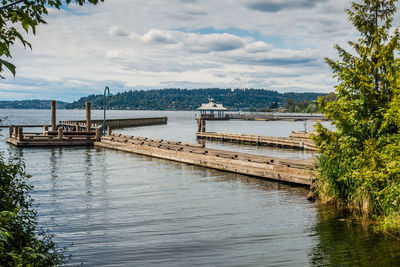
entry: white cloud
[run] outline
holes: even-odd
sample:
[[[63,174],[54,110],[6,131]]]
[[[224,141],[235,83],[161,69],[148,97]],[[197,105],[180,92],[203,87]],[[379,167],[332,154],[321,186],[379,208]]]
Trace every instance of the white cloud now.
[[[165,31],[154,29],[152,29],[142,36],[142,40],[145,42],[164,43],[175,43],[177,42],[175,37],[170,33]]]
[[[65,10],[58,12],[51,11],[46,24],[39,27],[37,37],[29,36],[33,46],[33,52],[26,51],[19,46],[13,48],[13,61],[17,66],[17,78],[8,80],[0,85],[0,91],[6,90],[6,84],[23,89],[15,93],[15,98],[42,92],[37,97],[58,94],[62,98],[65,93],[69,99],[91,92],[95,93],[106,85],[113,85],[115,91],[133,88],[194,87],[254,87],[279,90],[326,91],[332,90],[331,72],[323,62],[324,56],[335,57],[336,53],[332,47],[334,43],[344,44],[348,40],[357,39],[354,31],[347,21],[343,10],[350,5],[351,0],[325,0],[321,1],[291,0],[232,0],[228,2],[221,0],[173,0],[169,1],[161,0],[144,1],[134,0],[112,0],[95,6],[73,7],[72,11]]]
[[[119,26],[114,26],[109,29],[108,34],[110,36],[126,36],[130,35],[128,33],[121,30]]]

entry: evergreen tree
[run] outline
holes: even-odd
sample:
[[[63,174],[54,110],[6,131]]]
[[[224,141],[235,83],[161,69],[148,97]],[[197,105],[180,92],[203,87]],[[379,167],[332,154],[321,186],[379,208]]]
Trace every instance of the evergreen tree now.
[[[347,51],[338,45],[335,46],[341,60],[337,61],[326,59],[339,83],[336,87],[336,100],[331,102],[319,101],[327,119],[331,119],[336,129],[331,131],[318,124],[316,128],[319,135],[315,137],[315,141],[319,148],[320,155],[318,159],[319,167],[319,175],[316,186],[320,198],[327,201],[332,201],[367,212],[380,219],[381,224],[384,229],[399,230],[400,226],[399,205],[400,199],[400,93],[399,60],[396,56],[400,48],[398,28],[393,30],[391,26],[396,9],[396,0],[364,0],[357,3],[353,1],[351,9],[346,10],[350,21],[360,34],[358,42],[348,42],[353,50]]]

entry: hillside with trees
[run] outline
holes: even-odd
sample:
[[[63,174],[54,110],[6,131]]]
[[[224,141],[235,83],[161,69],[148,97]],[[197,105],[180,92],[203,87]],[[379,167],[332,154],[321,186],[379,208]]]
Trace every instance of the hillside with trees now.
[[[51,107],[51,101],[49,100],[22,100],[20,101],[0,101],[0,109],[50,109]],[[65,109],[67,104],[66,102],[61,101],[57,101],[57,108],[61,109]]]
[[[284,107],[289,99],[295,102],[308,101],[316,101],[319,96],[326,95],[322,93],[280,93],[276,91],[259,89],[165,89],[157,90],[134,90],[118,93],[113,95],[107,99],[107,105],[108,109],[123,110],[194,110],[199,107],[203,103],[207,103],[209,98],[213,98],[217,103],[221,103],[230,110],[260,110],[271,107]],[[86,101],[91,101],[93,109],[103,109],[103,95],[90,95],[65,106],[69,109],[84,109]]]

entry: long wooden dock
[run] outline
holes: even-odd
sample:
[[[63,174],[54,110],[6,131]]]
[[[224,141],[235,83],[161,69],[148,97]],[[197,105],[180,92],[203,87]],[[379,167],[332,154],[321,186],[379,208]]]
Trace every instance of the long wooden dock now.
[[[131,127],[148,126],[156,125],[167,124],[169,118],[165,117],[149,117],[147,118],[134,118],[112,119],[107,119],[106,122],[106,128],[110,127],[110,129],[114,129]],[[86,123],[86,120],[77,120],[73,121],[62,121],[59,123],[63,124],[68,125],[73,125],[77,124],[77,125]],[[91,123],[98,125],[103,125],[103,120],[91,120]]]
[[[289,134],[289,138],[300,140],[311,140],[312,135],[317,135],[317,132],[311,131],[293,131]]]
[[[204,145],[176,142],[159,139],[153,139],[117,134],[112,134],[101,137],[101,141],[93,143],[95,146],[129,152],[169,160],[200,166],[241,174],[249,175],[258,177],[308,186],[312,184],[312,179],[315,173],[312,160],[296,160],[262,156],[216,149],[205,148]]]
[[[318,121],[322,121],[326,120],[326,119],[323,114],[304,114],[282,113],[271,113],[255,112],[250,113],[244,112],[246,113],[233,113],[227,114],[228,118],[232,120],[249,120],[272,121],[280,120],[287,121],[303,121],[307,120]]]
[[[196,135],[198,139],[203,139],[215,141],[228,142],[241,143],[255,145],[261,145],[275,147],[295,149],[304,150],[316,151],[317,149],[312,140],[306,140],[294,139],[286,137],[277,137],[257,135],[239,134],[228,133],[206,132],[197,132]]]

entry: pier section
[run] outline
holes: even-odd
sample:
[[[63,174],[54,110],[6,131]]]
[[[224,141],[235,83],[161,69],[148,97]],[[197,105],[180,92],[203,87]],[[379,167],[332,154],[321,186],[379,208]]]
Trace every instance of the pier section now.
[[[92,146],[95,141],[99,141],[103,131],[103,120],[91,120],[91,103],[86,101],[86,120],[72,121],[60,121],[57,125],[56,120],[56,101],[51,101],[51,125],[43,125],[43,133],[25,132],[23,127],[30,127],[33,125],[27,125],[23,126],[19,125],[9,125],[9,135],[5,141],[19,147],[37,147],[60,146]],[[106,120],[106,126],[109,130],[117,128],[134,127],[151,125],[166,124],[168,119],[165,117],[153,117],[151,118],[138,118],[116,119],[110,119]]]
[[[93,143],[96,146],[128,152],[169,160],[225,171],[253,176],[268,179],[308,186],[312,184],[312,180],[315,174],[314,166],[312,160],[296,160],[262,156],[216,149],[205,148],[204,145],[197,144],[183,143],[176,141],[170,141],[159,139],[153,139],[117,134],[111,134],[101,137],[101,141]]]
[[[277,137],[257,135],[239,134],[228,133],[206,132],[197,132],[196,135],[198,139],[204,139],[208,140],[226,142],[241,143],[245,144],[276,147],[294,149],[314,151],[317,151],[317,148],[311,139],[304,140],[302,139],[296,139],[285,137]]]
[[[112,129],[125,128],[132,127],[147,126],[156,125],[167,124],[169,118],[165,117],[151,117],[149,118],[135,118],[113,119],[107,119],[106,122],[106,127],[110,127]],[[82,124],[87,122],[84,120],[76,120],[74,121],[63,121],[59,122],[62,124],[69,125]],[[103,120],[91,120],[91,124],[101,125],[103,124]]]

